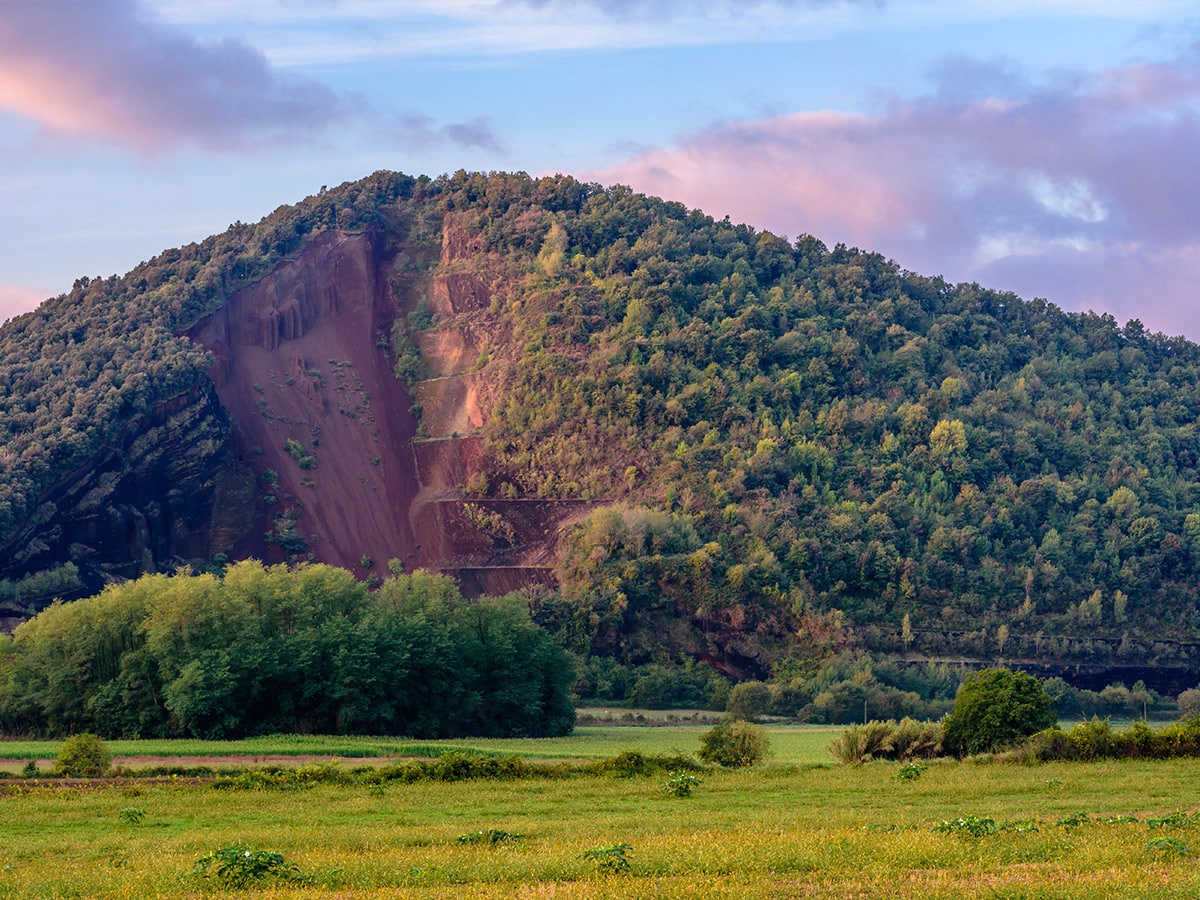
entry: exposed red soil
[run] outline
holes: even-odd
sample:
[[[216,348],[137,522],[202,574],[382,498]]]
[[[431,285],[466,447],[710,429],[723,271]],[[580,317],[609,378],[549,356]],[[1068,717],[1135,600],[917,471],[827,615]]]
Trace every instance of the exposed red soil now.
[[[391,557],[419,564],[407,512],[419,489],[410,445],[417,427],[409,410],[413,400],[394,374],[388,349],[378,346],[396,314],[396,305],[378,275],[374,249],[366,236],[329,233],[320,237],[298,260],[284,264],[272,275],[232,297],[225,308],[198,325],[192,336],[214,352],[213,376],[221,401],[238,424],[247,459],[260,474],[271,468],[279,475],[275,507],[266,507],[265,528],[274,512],[294,507],[300,511],[299,525],[315,558],[364,572],[363,556],[382,566]],[[303,469],[284,447],[290,439],[316,458],[315,468]]]
[[[577,501],[513,501],[463,496],[472,475],[489,475],[480,436],[508,371],[511,338],[489,309],[493,298],[515,290],[496,261],[480,251],[480,241],[452,220],[445,226],[439,272],[408,296],[394,297],[385,274],[390,266],[367,236],[324,232],[296,259],[231,297],[223,309],[199,323],[189,335],[214,353],[213,378],[222,404],[236,423],[242,459],[259,474],[259,516],[263,533],[273,530],[276,515],[293,510],[312,558],[351,569],[363,577],[397,557],[410,569],[420,566],[456,574],[466,594],[501,593],[530,584],[553,584],[554,549],[560,532],[594,505]],[[394,321],[417,307],[420,297],[437,317],[436,327],[414,335],[431,376],[410,391],[393,373],[388,339]],[[285,550],[256,536],[233,552],[281,562]],[[422,409],[420,433],[411,411],[414,394]],[[264,477],[269,469],[279,476],[274,486]]]

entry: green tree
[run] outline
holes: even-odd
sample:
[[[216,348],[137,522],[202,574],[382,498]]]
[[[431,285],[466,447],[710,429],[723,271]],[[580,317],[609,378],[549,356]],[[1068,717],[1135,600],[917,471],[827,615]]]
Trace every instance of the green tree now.
[[[969,675],[960,686],[953,710],[946,720],[943,744],[947,751],[960,756],[968,754],[990,752],[1009,746],[1056,723],[1052,699],[1039,680],[1025,672],[999,668],[990,668]]]
[[[753,721],[766,712],[771,703],[772,697],[770,688],[767,684],[757,681],[748,681],[735,684],[730,692],[726,706],[726,711],[731,718],[736,720]]]

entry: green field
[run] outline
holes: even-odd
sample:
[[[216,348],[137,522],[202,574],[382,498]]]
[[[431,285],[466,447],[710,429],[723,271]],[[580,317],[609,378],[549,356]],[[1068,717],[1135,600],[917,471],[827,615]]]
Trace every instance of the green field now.
[[[0,782],[1,898],[261,896],[277,897],[552,898],[1000,897],[1029,898],[1194,897],[1200,895],[1200,823],[1192,819],[1200,786],[1200,761],[1047,764],[1042,766],[941,761],[915,780],[900,780],[896,763],[852,767],[782,763],[781,754],[804,759],[829,741],[828,732],[774,731],[775,747],[786,749],[767,767],[742,772],[704,771],[692,797],[672,797],[663,789],[668,775],[633,778],[602,776],[446,783],[325,785],[287,790],[230,790],[178,780],[51,786],[13,777]],[[296,866],[300,882],[263,881],[235,890],[192,870],[203,855],[236,844],[277,852]],[[597,729],[545,751],[543,742],[468,742],[473,747],[508,751],[527,745],[547,757],[608,753],[609,741],[638,737],[647,752],[675,747],[688,733],[670,729]],[[606,872],[585,853],[590,849],[627,843],[628,872]],[[496,843],[460,843],[459,836],[493,830],[521,837]],[[960,818],[989,833],[973,836],[964,828],[941,833],[936,826]]]
[[[157,740],[107,742],[116,756],[195,757],[245,756],[250,763],[257,756],[311,756],[356,758],[364,760],[401,756],[434,756],[445,750],[470,750],[492,754],[516,754],[533,759],[582,759],[610,757],[628,748],[650,754],[696,753],[701,736],[710,726],[662,727],[612,726],[580,726],[571,736],[560,738],[516,739],[473,739],[446,741],[418,741],[386,738],[279,735],[237,741]],[[772,762],[788,764],[815,764],[833,761],[826,748],[842,729],[834,727],[769,727]],[[53,760],[58,750],[59,741],[0,741],[0,771],[17,772],[26,759]]]

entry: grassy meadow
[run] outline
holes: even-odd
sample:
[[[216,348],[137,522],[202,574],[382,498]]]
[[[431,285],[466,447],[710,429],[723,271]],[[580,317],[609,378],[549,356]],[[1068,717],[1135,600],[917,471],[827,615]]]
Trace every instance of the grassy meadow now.
[[[824,749],[830,732],[775,730],[773,762],[750,771],[703,771],[691,797],[675,797],[664,790],[668,775],[623,778],[607,775],[503,781],[320,785],[283,790],[225,789],[173,780],[59,786],[15,777],[0,781],[0,898],[122,897],[549,898],[1005,897],[1028,898],[1194,897],[1200,895],[1200,824],[1190,815],[1200,804],[1200,761],[1016,764],[936,761],[919,778],[901,779],[899,765],[834,766]],[[457,745],[508,752],[528,747],[544,758],[611,754],[613,741],[649,752],[696,749],[696,734],[676,729],[600,729],[548,746],[538,742],[453,742]],[[271,851],[295,867],[293,880],[266,878],[235,888],[192,869],[197,859],[232,844]],[[498,841],[460,842],[465,835],[498,837]],[[602,866],[624,855],[628,870]],[[622,845],[625,852],[592,854],[587,851]]]
[[[471,751],[500,755],[514,754],[537,760],[579,760],[611,757],[624,750],[636,750],[646,754],[692,754],[698,749],[700,736],[712,726],[702,725],[647,727],[619,726],[579,726],[571,736],[558,738],[501,739],[470,739],[439,741],[420,741],[386,738],[295,735],[274,735],[235,741],[166,740],[108,741],[108,746],[118,758],[152,757],[197,759],[234,756],[245,757],[248,763],[262,756],[335,757],[359,760],[363,763],[399,756],[435,756],[447,750]],[[830,763],[827,747],[842,729],[837,727],[769,727],[772,762],[802,765]],[[0,772],[18,773],[27,759],[41,760],[41,767],[48,770],[58,750],[59,741],[0,741]]]

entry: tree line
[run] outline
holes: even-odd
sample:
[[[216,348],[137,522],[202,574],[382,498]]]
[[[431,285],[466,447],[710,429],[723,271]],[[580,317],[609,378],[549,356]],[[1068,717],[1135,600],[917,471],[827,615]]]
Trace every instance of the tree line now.
[[[569,693],[576,677],[572,660],[532,623],[521,599],[513,597],[475,602],[464,601],[451,578],[422,571],[390,577],[372,594],[347,571],[319,564],[268,567],[249,559],[231,566],[222,574],[153,574],[107,588],[98,596],[48,608],[0,643],[0,731],[9,734],[57,736],[83,732],[130,738],[186,736],[210,739],[279,732],[404,735],[414,737],[563,735],[572,731],[575,716]]]

